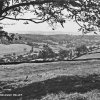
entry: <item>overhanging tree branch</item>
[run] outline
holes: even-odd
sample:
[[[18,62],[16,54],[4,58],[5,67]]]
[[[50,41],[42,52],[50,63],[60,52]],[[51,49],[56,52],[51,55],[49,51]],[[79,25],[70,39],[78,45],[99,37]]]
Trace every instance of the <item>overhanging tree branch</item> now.
[[[96,27],[96,28],[100,29],[100,10],[99,5],[100,7],[100,1],[98,0],[0,0],[0,20],[4,19],[19,20],[26,20],[31,21],[35,23],[41,23],[47,21],[51,25],[58,23],[60,23],[63,27],[63,23],[65,23],[65,19],[69,18],[73,20],[82,28],[84,28],[90,31]],[[23,17],[21,18],[17,18],[17,14],[18,15],[22,13],[25,14],[25,12],[27,12],[31,13],[35,15],[36,19],[34,18],[35,17],[27,19],[29,18],[24,19],[26,18]],[[14,18],[12,18],[8,16],[13,15],[16,17]],[[63,13],[65,9],[66,11],[67,9],[67,13]],[[80,22],[84,24],[80,25]],[[32,8],[32,10],[30,6],[34,7]],[[79,18],[76,17],[78,16]],[[68,17],[65,17],[66,16]]]
[[[27,21],[30,21],[38,24],[38,23],[42,23],[46,21],[47,21],[52,18],[50,17],[41,21],[39,21],[37,22],[37,21],[35,21],[36,20],[36,18],[35,19],[32,18],[32,19],[16,18],[16,19],[15,18],[11,18],[11,17],[2,17],[7,19],[11,19],[11,20],[18,20],[19,22],[20,20],[27,20]],[[38,20],[38,19],[37,19]],[[40,20],[40,19],[39,20]]]
[[[3,9],[2,13],[4,13],[8,11],[17,7],[24,6],[34,5],[38,5],[47,3],[51,3],[52,2],[53,3],[57,1],[58,0],[46,0],[40,1],[42,0],[38,1],[32,1],[25,3],[21,3],[14,5],[13,5],[9,7],[5,7],[7,8]]]

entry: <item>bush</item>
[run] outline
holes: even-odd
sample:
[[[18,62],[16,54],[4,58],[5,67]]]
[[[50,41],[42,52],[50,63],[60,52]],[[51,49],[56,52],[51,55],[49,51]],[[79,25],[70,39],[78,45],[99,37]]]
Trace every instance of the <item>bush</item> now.
[[[88,50],[86,46],[87,45],[82,45],[78,47],[77,46],[75,50],[76,52],[77,57],[83,54],[88,52]]]
[[[69,51],[65,50],[61,50],[63,49],[60,50],[58,55],[59,55],[60,60],[65,60],[63,59],[69,56]]]
[[[53,51],[48,45],[44,45],[43,48],[43,50],[39,52],[38,58],[42,58],[45,59],[50,58],[54,58],[55,57],[55,53]]]

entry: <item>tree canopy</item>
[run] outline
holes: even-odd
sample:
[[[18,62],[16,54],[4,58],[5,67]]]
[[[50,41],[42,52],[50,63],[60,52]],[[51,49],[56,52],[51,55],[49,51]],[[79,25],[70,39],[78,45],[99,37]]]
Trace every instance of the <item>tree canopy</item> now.
[[[44,45],[43,48],[43,50],[39,52],[39,58],[43,58],[45,61],[47,58],[51,58],[55,57],[55,53],[53,51],[48,45]]]
[[[65,20],[68,19],[75,21],[80,27],[80,29],[78,29],[84,33],[85,33],[93,31],[100,31],[100,0],[0,0],[0,20],[6,19],[19,20],[24,20],[31,21],[35,23],[39,23],[46,22],[54,29],[57,23],[60,23],[64,28],[63,24],[67,21]],[[27,18],[23,17],[23,16],[28,13],[29,13],[33,14]]]

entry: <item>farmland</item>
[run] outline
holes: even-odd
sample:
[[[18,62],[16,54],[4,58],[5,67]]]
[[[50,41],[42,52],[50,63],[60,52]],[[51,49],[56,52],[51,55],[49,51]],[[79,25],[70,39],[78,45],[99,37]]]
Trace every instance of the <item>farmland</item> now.
[[[97,50],[94,50],[91,52],[87,54],[77,58],[77,60],[82,59],[82,60],[85,59],[100,59],[100,49],[95,49]]]
[[[26,49],[26,53],[27,52],[31,50],[31,47],[27,45],[23,44],[12,44],[8,45],[0,44],[0,56],[8,54],[16,53],[17,54],[24,54],[25,53],[24,49]]]
[[[61,100],[63,97],[63,100],[100,100],[100,72],[100,61],[95,59],[96,58],[100,58],[100,48],[96,49],[95,47],[92,51],[85,54],[73,60],[67,61],[62,61],[35,63],[24,63],[20,64],[0,65],[0,93],[4,93],[11,94],[15,93],[16,94],[22,94],[24,99],[25,100],[37,100],[35,99],[44,100]],[[61,49],[65,49],[66,50],[75,46],[77,46],[78,43],[83,44],[87,44],[87,40],[88,41],[88,45],[89,47],[89,43],[93,44],[99,43],[99,37],[94,39],[94,36],[88,36],[84,38],[81,42],[80,36],[69,36],[71,37],[64,40],[64,38],[69,37],[68,35],[65,35],[60,38],[61,36],[62,35],[51,36],[39,35],[23,35],[22,34],[23,38],[21,41],[28,43],[28,44],[33,43],[34,49],[33,47],[33,52],[41,49],[41,45],[47,43],[55,52]],[[29,52],[32,48],[31,46],[24,44],[12,44],[8,45],[0,44],[1,48],[0,51],[0,55],[15,53],[21,55],[25,55],[24,54]],[[0,97],[0,100],[15,100],[19,100],[22,98],[18,97],[17,99],[13,97],[14,98],[10,97]],[[58,37],[63,40],[62,41],[58,39]],[[91,59],[92,60],[87,60],[87,59]],[[35,38],[31,38],[33,37],[35,36]]]
[[[60,93],[61,91],[65,92],[64,91],[68,92],[68,94],[74,92],[82,93],[91,92],[91,90],[98,89],[100,88],[98,87],[100,83],[99,84],[100,77],[99,79],[100,71],[100,61],[93,60],[91,61],[87,60],[89,61],[66,61],[47,63],[33,63],[27,64],[27,63],[16,65],[0,65],[0,79],[3,88],[4,88],[3,92],[10,88],[14,91],[11,92],[16,93],[22,93],[25,97],[33,95],[32,99],[33,97],[34,99],[32,100],[36,99],[34,98],[40,96],[44,96],[47,94],[41,94],[42,92],[43,91],[39,89],[41,88],[35,88],[39,85],[38,84],[40,84],[39,86],[42,88],[42,86],[47,86],[48,88],[46,89],[51,93],[49,94],[54,93],[58,91]],[[38,96],[36,96],[38,91],[42,91],[41,92]],[[27,94],[28,90],[32,91]],[[42,83],[43,81],[45,85],[42,85]],[[26,79],[27,75],[28,77],[26,81]],[[60,85],[62,86],[58,87],[59,85]],[[52,90],[48,90],[50,89],[54,89]],[[32,92],[33,90],[33,94],[31,94]],[[58,86],[57,87],[57,82],[58,84]],[[51,87],[49,88],[48,86],[49,86]],[[71,89],[71,88],[72,87],[74,88]],[[85,87],[84,88],[84,89],[81,88]],[[29,88],[27,89],[24,88]],[[30,99],[25,99],[28,100]],[[36,90],[37,92],[35,92]],[[48,83],[49,82],[51,83]],[[51,84],[53,85],[50,85]],[[18,88],[19,87],[21,88]],[[69,90],[66,90],[67,89]],[[20,92],[21,91],[23,92]],[[50,92],[51,91],[53,92]],[[83,91],[85,92],[82,92]]]
[[[0,44],[1,48],[2,48],[0,52],[1,57],[0,61],[1,65],[3,63],[8,63],[17,62],[15,63],[28,62],[35,61],[36,59],[40,59],[40,58],[46,61],[50,56],[52,61],[66,60],[70,60],[80,56],[83,54],[88,52],[89,50],[90,49],[86,47],[91,47],[93,49],[96,45],[96,48],[100,48],[99,47],[100,40],[99,42],[100,36],[91,36],[93,35],[87,36],[83,36],[83,38],[80,34],[79,36],[65,34],[47,35],[25,34],[17,34],[17,37],[19,38],[15,38],[11,41],[8,41],[8,43],[9,45]],[[49,49],[47,50],[46,51],[46,56],[43,54],[41,54],[44,52],[46,48],[43,47],[47,45]],[[81,51],[76,51],[80,49],[75,49],[77,48],[83,48],[84,50],[84,46],[86,50],[83,53],[82,49],[79,50]],[[51,49],[52,53],[49,52],[49,56],[47,57],[48,50],[49,50]],[[5,43],[3,39],[1,42],[4,43]],[[66,55],[64,54],[66,51]],[[94,52],[96,51],[91,50]],[[87,54],[86,57],[88,56]],[[43,52],[41,53],[39,52]],[[91,56],[90,54],[89,56]],[[7,43],[7,40],[6,41]],[[98,57],[98,54],[97,55]],[[45,58],[47,59],[44,59]]]

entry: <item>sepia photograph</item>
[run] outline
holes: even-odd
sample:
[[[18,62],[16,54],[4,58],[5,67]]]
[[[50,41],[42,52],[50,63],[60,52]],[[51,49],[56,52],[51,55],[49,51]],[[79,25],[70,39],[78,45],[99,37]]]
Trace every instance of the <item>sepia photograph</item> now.
[[[0,0],[0,100],[100,100],[100,41],[100,0]]]

